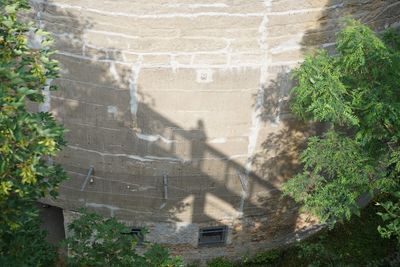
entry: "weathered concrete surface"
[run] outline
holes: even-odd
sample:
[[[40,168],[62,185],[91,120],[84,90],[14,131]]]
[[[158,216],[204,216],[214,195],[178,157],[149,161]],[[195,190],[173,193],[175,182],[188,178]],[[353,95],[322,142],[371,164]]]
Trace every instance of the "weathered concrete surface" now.
[[[289,79],[291,69],[299,64],[308,50],[320,47],[331,47],[341,19],[348,14],[367,23],[379,31],[400,21],[400,2],[396,0],[282,0],[278,1],[264,0],[181,0],[169,1],[153,0],[143,1],[121,0],[106,1],[88,0],[55,0],[49,1],[31,0],[35,7],[34,16],[41,26],[52,32],[56,39],[57,57],[62,67],[62,77],[51,82],[60,86],[60,90],[49,95],[46,105],[69,130],[67,137],[69,144],[57,160],[64,165],[72,179],[62,185],[59,199],[53,204],[63,208],[66,215],[72,210],[85,206],[107,216],[116,216],[134,226],[147,226],[151,231],[147,240],[169,243],[180,253],[191,259],[211,257],[223,253],[233,256],[244,252],[245,248],[252,252],[282,242],[285,238],[314,224],[314,220],[299,212],[291,199],[281,199],[280,187],[298,168],[297,156],[306,136],[312,132],[312,127],[300,124],[292,119],[287,110],[287,96],[292,85]],[[199,248],[195,254],[199,227],[223,224],[229,226],[228,244],[225,250]],[[164,199],[163,175],[168,175],[168,199]],[[89,167],[94,165],[93,182],[86,182]]]

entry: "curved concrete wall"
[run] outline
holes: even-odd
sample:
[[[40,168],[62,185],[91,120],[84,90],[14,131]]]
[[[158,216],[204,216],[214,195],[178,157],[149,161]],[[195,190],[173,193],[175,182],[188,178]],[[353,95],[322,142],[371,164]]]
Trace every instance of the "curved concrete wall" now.
[[[146,226],[150,229],[149,240],[167,243],[178,252],[192,259],[226,254],[235,255],[286,242],[316,222],[300,212],[290,199],[281,198],[280,189],[282,182],[291,177],[298,167],[297,156],[299,147],[312,129],[295,121],[287,111],[287,96],[292,85],[289,78],[291,69],[299,64],[307,50],[321,47],[332,48],[340,18],[350,14],[379,30],[399,22],[400,4],[397,0],[376,1],[344,0],[176,0],[172,1],[150,0],[143,1],[121,0],[60,0],[42,1],[34,0],[35,17],[42,27],[52,32],[56,39],[57,57],[62,67],[62,78],[50,82],[60,86],[60,91],[48,93],[48,101],[41,108],[52,111],[69,130],[67,137],[69,144],[57,160],[64,165],[72,179],[62,184],[60,198],[54,204],[64,208],[67,223],[72,211],[84,206],[108,216],[116,216],[133,226]],[[199,228],[213,225],[229,225],[226,248],[202,248],[193,252],[197,245]],[[94,169],[91,178],[86,178],[91,165]]]

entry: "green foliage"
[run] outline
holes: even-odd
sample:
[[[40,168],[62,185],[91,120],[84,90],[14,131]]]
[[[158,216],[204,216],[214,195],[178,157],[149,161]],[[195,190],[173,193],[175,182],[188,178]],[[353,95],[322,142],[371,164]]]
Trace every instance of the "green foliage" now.
[[[315,253],[310,252],[308,257],[304,257],[304,251],[300,250],[296,252],[298,260],[304,263],[300,266],[308,266],[311,264],[323,266],[329,266],[328,264],[335,266],[376,266],[371,263],[381,261],[394,253],[396,249],[396,240],[389,240],[381,238],[377,230],[378,225],[382,224],[382,219],[375,214],[382,209],[372,203],[361,211],[360,217],[355,217],[350,221],[342,224],[338,224],[331,230],[325,230],[318,235],[302,242],[306,246],[314,247]],[[298,257],[303,252],[303,257]],[[375,265],[378,266],[390,266],[388,265]]]
[[[379,233],[385,238],[390,238],[393,236],[400,240],[400,191],[399,191],[394,194],[397,199],[397,201],[387,201],[382,203],[378,203],[377,205],[382,206],[384,210],[384,212],[378,212],[378,214],[386,224],[385,226],[379,226],[378,229]]]
[[[330,56],[324,51],[318,51],[314,56],[308,56],[303,64],[294,72],[294,76],[298,81],[298,85],[293,88],[291,95],[291,108],[293,113],[304,120],[326,124],[329,129],[323,136],[309,138],[307,149],[301,154],[301,160],[304,166],[303,172],[297,175],[284,186],[285,194],[304,204],[304,208],[318,216],[324,222],[333,223],[350,218],[352,214],[359,214],[358,197],[380,191],[392,193],[399,191],[400,158],[400,36],[395,30],[388,30],[381,39],[369,28],[354,20],[348,20],[344,29],[338,34],[336,44],[336,54]],[[394,210],[387,204],[382,204],[388,212]]]
[[[0,215],[1,231],[6,231],[5,227],[11,230],[16,229],[24,224],[24,220],[30,218],[29,210],[35,200],[48,194],[55,195],[59,183],[67,177],[59,165],[49,163],[47,159],[55,155],[61,148],[64,143],[63,138],[64,129],[54,119],[51,114],[42,112],[34,113],[28,112],[24,103],[28,100],[39,103],[43,101],[42,90],[46,84],[47,80],[57,77],[58,69],[57,62],[49,58],[55,52],[48,48],[51,41],[47,34],[31,25],[19,20],[17,14],[28,8],[27,1],[20,0],[18,1],[1,1],[0,12],[0,77],[1,81],[0,88],[0,205],[1,211]],[[29,48],[27,35],[31,32],[42,37],[41,47],[37,49]]]
[[[82,215],[71,223],[68,228],[72,235],[64,241],[70,253],[68,260],[68,266],[102,266],[121,266],[166,267],[172,267],[183,266],[180,257],[171,257],[167,249],[157,244],[149,245],[144,253],[141,254],[137,252],[138,241],[136,236],[123,233],[129,233],[129,229],[123,224],[119,222],[114,218],[104,218],[99,215],[92,213],[88,213],[82,210]],[[144,246],[141,250],[145,250]]]
[[[264,252],[257,253],[254,257],[250,262],[250,263],[257,264],[271,264],[276,261],[281,257],[281,251],[274,249],[276,250],[271,250]]]
[[[274,250],[270,250],[258,253],[252,257],[243,259],[243,263],[236,266],[238,266],[242,265],[247,266],[274,266],[279,261],[283,254],[282,250],[276,249],[272,249]]]
[[[235,265],[235,264],[228,260],[222,257],[218,257],[213,259],[208,262],[207,261],[207,266],[210,267],[234,267]]]
[[[54,266],[57,258],[57,253],[56,248],[45,240],[46,233],[40,229],[38,218],[32,218],[32,220],[23,225],[18,231],[3,233],[1,236],[0,251],[3,252],[0,258],[0,266],[27,267],[35,266],[49,267]]]
[[[279,262],[283,254],[283,250],[279,249],[267,250],[269,251],[260,252],[255,255],[251,257],[245,257],[240,261],[234,262],[236,261],[231,261],[223,257],[218,257],[211,260],[207,262],[207,267],[228,267],[257,266],[276,266]]]
[[[369,192],[371,183],[373,183],[372,176],[375,172],[374,167],[369,157],[353,139],[343,136],[333,131],[329,131],[322,137],[313,137],[309,139],[308,146],[301,155],[301,160],[304,165],[304,172],[298,175],[286,183],[284,188],[285,192],[290,192],[290,195],[297,201],[303,202],[306,209],[311,210],[324,221],[334,218],[337,219],[345,218],[349,219],[353,213],[358,211],[357,200],[361,193]]]
[[[301,67],[294,72],[295,77],[299,80],[299,86],[292,90],[292,99],[296,99],[291,104],[291,108],[293,112],[303,119],[320,121],[325,122],[337,122],[341,124],[357,125],[358,121],[351,109],[350,104],[346,98],[346,88],[341,81],[342,75],[341,71],[334,66],[337,64],[337,59],[331,57],[324,51],[320,51],[313,57],[307,57]]]
[[[36,221],[37,212],[33,206],[36,200],[49,194],[55,196],[60,182],[67,177],[64,172],[58,164],[50,164],[48,159],[56,154],[61,148],[64,143],[63,138],[64,129],[54,119],[51,114],[42,112],[36,113],[29,112],[26,107],[27,100],[36,103],[44,102],[42,91],[47,81],[57,77],[58,71],[57,62],[50,58],[54,52],[49,47],[52,41],[48,34],[35,27],[33,23],[27,23],[21,20],[22,13],[29,8],[28,1],[24,0],[0,0],[0,148],[0,241],[0,259],[2,266],[49,266],[52,256],[51,249],[47,245]],[[42,41],[34,47],[30,46],[28,36]]]
[[[382,223],[382,219],[375,214],[379,211],[382,211],[382,207],[371,204],[361,211],[360,217],[354,217],[351,221],[347,221],[342,224],[336,224],[333,229],[324,229],[315,235],[292,246],[288,247],[283,247],[258,253],[252,257],[244,257],[240,262],[230,262],[222,257],[211,261],[216,266],[255,267],[259,266],[284,267],[338,266],[360,266],[377,267],[400,266],[400,250],[396,248],[397,240],[382,239],[376,228]],[[387,202],[387,196],[379,196],[384,198],[380,199],[381,202]],[[198,264],[190,266],[200,266]]]
[[[342,262],[342,257],[336,251],[328,250],[320,240],[316,242],[305,242],[297,244],[298,254],[298,258],[303,261],[308,262],[307,265],[309,267],[332,266],[330,267],[348,266]]]

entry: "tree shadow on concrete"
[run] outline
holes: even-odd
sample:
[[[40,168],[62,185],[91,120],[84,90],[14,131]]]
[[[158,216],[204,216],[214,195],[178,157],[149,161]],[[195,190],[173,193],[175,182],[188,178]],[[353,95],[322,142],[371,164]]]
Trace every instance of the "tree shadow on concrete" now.
[[[399,24],[400,12],[400,4],[398,0],[378,1],[371,0],[367,1],[361,1],[353,0],[349,1],[337,0],[330,0],[326,5],[325,9],[318,17],[317,24],[312,28],[306,31],[303,36],[301,44],[304,52],[307,53],[311,52],[316,49],[325,48],[334,53],[335,45],[336,35],[344,25],[345,20],[348,18],[352,18],[358,20],[372,28],[375,31],[379,32],[391,27]]]
[[[140,226],[145,222],[161,222],[167,224],[170,230],[159,230],[165,234],[187,234],[188,222],[208,225],[230,224],[235,244],[245,244],[243,249],[250,249],[263,242],[283,242],[299,229],[299,219],[298,206],[288,198],[281,198],[280,185],[299,170],[298,152],[303,146],[310,128],[292,119],[287,107],[287,97],[292,84],[289,79],[290,73],[289,68],[283,67],[278,76],[266,87],[262,120],[272,128],[267,134],[260,153],[253,159],[254,172],[249,173],[242,162],[227,155],[207,143],[207,122],[201,118],[195,119],[196,127],[185,129],[155,109],[155,100],[136,84],[134,75],[135,63],[128,61],[124,52],[114,47],[98,48],[87,43],[85,37],[94,22],[80,15],[80,10],[72,12],[55,6],[49,1],[36,7],[41,13],[39,19],[47,30],[55,33],[59,52],[56,57],[61,63],[62,76],[54,82],[61,89],[51,95],[52,112],[70,130],[67,134],[68,146],[56,159],[61,162],[72,178],[61,186],[59,199],[50,203],[68,210],[76,210],[83,205],[106,216],[114,216],[130,222],[133,226]],[[313,38],[304,41],[303,47],[311,46],[319,31],[306,33]],[[190,236],[175,241],[195,245],[197,239]],[[164,174],[168,177],[168,197],[165,197]],[[89,167],[94,166],[94,173],[88,178]],[[180,229],[175,222],[183,223]],[[241,232],[250,233],[245,235],[237,234]],[[331,10],[327,7],[327,17]]]
[[[67,148],[60,154],[58,158],[72,178],[62,185],[60,198],[55,203],[66,209],[74,210],[83,205],[97,210],[108,216],[115,215],[130,221],[182,221],[217,223],[218,214],[206,215],[206,197],[225,204],[220,207],[219,212],[226,213],[227,217],[236,216],[244,195],[239,175],[246,173],[245,168],[227,155],[218,151],[206,143],[206,125],[199,119],[197,128],[185,129],[164,117],[153,109],[154,101],[139,88],[135,88],[139,100],[136,114],[132,114],[130,88],[132,71],[131,64],[121,63],[122,52],[112,48],[97,50],[84,43],[83,37],[92,26],[91,22],[81,18],[77,18],[77,14],[55,7],[51,1],[39,4],[36,9],[41,12],[40,19],[46,29],[54,33],[57,41],[56,46],[59,51],[56,57],[60,62],[62,69],[61,77],[52,83],[60,87],[59,91],[52,93],[51,100],[52,111],[69,131],[66,136],[69,143]],[[189,144],[191,150],[189,158],[182,158],[176,150],[176,140]],[[252,174],[250,178],[267,191],[274,191],[276,188]],[[246,207],[254,215],[265,215],[264,207],[247,203]],[[205,161],[209,164],[213,159],[224,165],[221,172],[213,173],[213,166],[204,167]],[[164,173],[168,175],[169,197],[167,201],[163,197],[163,186],[162,181]],[[89,168],[94,165],[93,182],[83,187]],[[193,208],[190,217],[180,218],[175,215],[186,210],[189,206]],[[148,175],[148,168],[154,168],[154,175]],[[145,162],[154,162],[155,166],[147,166]],[[189,197],[193,198],[190,204],[184,201]],[[136,218],[131,216],[136,214],[141,214]],[[118,207],[122,202],[125,208]],[[131,156],[133,150],[136,156]],[[225,209],[230,206],[230,210]]]
[[[280,186],[298,172],[301,168],[299,161],[299,153],[305,146],[306,137],[313,131],[312,125],[307,125],[299,121],[291,115],[288,105],[288,94],[293,85],[290,72],[287,67],[283,67],[281,71],[277,75],[275,80],[270,80],[267,87],[264,89],[263,112],[259,115],[264,125],[262,140],[260,140],[260,148],[253,158],[252,163],[256,174],[276,187],[275,194],[275,199],[280,199],[271,202],[269,198],[260,194],[257,201],[269,210],[274,213],[278,220],[274,222],[272,227],[267,225],[266,223],[260,226],[263,232],[280,233],[283,231],[294,232],[306,226],[313,221],[304,214],[299,214],[299,205],[294,202],[290,197],[281,195]],[[302,216],[303,221],[300,221]]]
[[[264,124],[264,140],[261,145],[261,149],[253,159],[256,173],[279,188],[281,184],[288,180],[302,169],[299,159],[299,154],[305,147],[308,136],[321,134],[324,130],[324,126],[317,124],[307,124],[298,120],[291,114],[289,106],[289,96],[291,88],[296,84],[292,77],[293,62],[270,68],[271,74],[264,91],[263,107],[260,117]],[[294,40],[298,40],[299,30],[310,28],[304,32],[300,42],[299,53],[290,51],[293,55],[313,53],[317,49],[327,49],[331,53],[335,53],[334,44],[336,36],[346,17],[352,17],[365,23],[375,30],[380,31],[399,22],[400,16],[400,2],[395,0],[389,1],[353,1],[331,0],[319,11],[314,11],[310,5],[309,18],[315,18],[315,23],[298,23],[291,25],[278,26],[286,28],[280,30]],[[296,214],[298,206],[289,198],[285,199]],[[289,228],[295,224],[287,225],[283,222],[277,225]],[[271,48],[270,57],[276,56]],[[283,53],[280,58],[286,58]],[[288,43],[294,43],[289,39]],[[307,4],[314,5],[311,2]]]

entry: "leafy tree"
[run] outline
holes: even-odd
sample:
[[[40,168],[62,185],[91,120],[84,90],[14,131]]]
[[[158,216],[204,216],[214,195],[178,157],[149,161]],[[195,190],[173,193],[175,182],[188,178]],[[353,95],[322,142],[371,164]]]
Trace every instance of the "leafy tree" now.
[[[322,266],[331,267],[335,267],[350,266],[343,263],[341,255],[338,255],[336,251],[329,250],[323,245],[321,241],[313,243],[309,242],[299,243],[295,245],[298,250],[298,254],[297,256],[300,260],[308,262],[307,267],[317,267]]]
[[[379,233],[380,231],[381,236],[386,238],[397,237],[399,240],[400,238],[400,191],[398,191],[394,193],[394,194],[397,199],[396,201],[389,201],[382,203],[378,203],[378,205],[382,206],[384,210],[384,212],[379,212],[378,215],[380,215],[382,219],[387,224],[384,226],[379,226],[378,229]]]
[[[0,249],[2,253],[0,257],[0,266],[26,267],[37,266],[49,267],[56,265],[57,253],[56,247],[52,245],[45,240],[47,234],[42,230],[40,230],[39,222],[38,218],[32,218],[30,222],[25,222],[25,225],[19,228],[18,231],[14,231],[2,234],[1,238]]]
[[[2,242],[0,248],[0,258],[3,260],[15,256],[26,262],[16,265],[9,263],[8,266],[19,266],[24,264],[28,266],[38,266],[45,265],[39,262],[33,264],[31,259],[40,256],[27,253],[34,250],[29,245],[34,243],[28,241],[29,236],[33,236],[36,230],[37,237],[35,241],[40,240],[44,241],[36,220],[37,212],[34,208],[34,203],[39,199],[49,194],[55,197],[59,183],[66,178],[65,173],[58,164],[52,164],[49,159],[57,153],[64,144],[63,136],[64,128],[56,122],[50,113],[44,112],[29,112],[26,106],[26,102],[40,103],[44,101],[42,90],[46,85],[46,81],[57,77],[59,68],[56,61],[50,58],[54,52],[49,47],[53,42],[47,33],[35,27],[34,23],[28,23],[21,19],[23,12],[29,9],[28,0],[0,0],[0,144],[0,238]],[[41,41],[33,47],[28,36]],[[25,246],[18,241],[26,242]],[[38,247],[36,253],[41,252]]]
[[[179,257],[171,257],[167,249],[157,244],[150,245],[146,250],[145,247],[140,248],[144,253],[137,253],[138,237],[129,233],[129,228],[119,222],[114,218],[102,218],[99,214],[89,213],[81,210],[82,215],[71,223],[68,228],[72,234],[65,242],[70,254],[68,261],[69,266],[110,266],[167,267],[174,267],[183,266]]]
[[[284,193],[303,203],[305,209],[320,217],[323,222],[333,223],[349,218],[354,214],[359,214],[360,208],[356,201],[364,194],[373,195],[377,192],[385,192],[395,195],[399,191],[400,155],[400,36],[395,30],[390,30],[380,37],[367,27],[354,20],[348,20],[344,29],[338,34],[336,44],[336,54],[330,55],[325,51],[318,51],[313,55],[307,57],[302,65],[294,71],[294,76],[298,81],[298,85],[291,91],[291,111],[301,119],[324,124],[328,130],[321,136],[314,136],[309,139],[307,147],[301,154],[301,161],[304,166],[303,171],[284,185]],[[399,202],[390,202],[382,204],[387,210],[383,217],[394,222],[393,227],[381,228],[381,232],[386,236],[395,235],[399,236]]]

